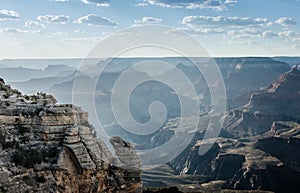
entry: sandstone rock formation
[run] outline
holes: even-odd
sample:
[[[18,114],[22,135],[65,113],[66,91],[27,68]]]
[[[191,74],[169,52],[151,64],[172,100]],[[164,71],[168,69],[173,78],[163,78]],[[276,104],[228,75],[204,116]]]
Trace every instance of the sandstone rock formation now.
[[[79,107],[72,105],[58,105],[52,96],[40,93],[34,96],[26,96],[17,91],[12,89],[0,78],[0,192],[115,192],[141,192],[140,163],[139,159],[130,144],[120,138],[112,138],[112,144],[116,149],[116,154],[114,157],[106,145],[101,139],[97,139],[95,129],[88,123],[88,114]]]

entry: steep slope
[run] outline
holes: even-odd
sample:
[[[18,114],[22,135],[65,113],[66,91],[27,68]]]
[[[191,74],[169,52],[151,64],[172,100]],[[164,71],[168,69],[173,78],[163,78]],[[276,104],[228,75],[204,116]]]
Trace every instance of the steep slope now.
[[[219,180],[225,181],[219,188],[237,190],[264,190],[276,192],[297,192],[300,187],[298,180],[300,177],[300,172],[299,168],[300,164],[298,153],[300,146],[299,136],[300,128],[300,124],[294,124],[291,128],[284,126],[286,122],[281,122],[281,128],[274,132],[267,135],[254,137],[249,137],[241,139],[231,139],[219,138],[210,150],[204,155],[198,155],[199,147],[205,145],[213,143],[209,140],[204,141],[200,140],[194,145],[185,150],[181,155],[170,163],[172,168],[183,176],[196,175],[199,177],[194,182],[200,183]]]
[[[262,90],[252,94],[249,102],[246,106],[233,110],[229,112],[226,120],[226,124],[224,128],[231,133],[238,136],[255,135],[264,133],[268,131],[274,121],[293,121],[300,122],[300,108],[299,110],[300,103],[299,99],[300,95],[300,71],[295,67],[287,72],[281,75],[278,80],[272,82],[269,86]]]
[[[130,144],[117,137],[110,139],[116,153],[114,157],[102,140],[96,138],[95,128],[88,123],[88,114],[78,107],[71,105],[57,105],[55,100],[52,96],[41,93],[35,96],[26,96],[4,84],[4,80],[0,79],[0,192],[109,192],[113,191],[126,192],[133,192],[140,191],[141,186],[140,175],[140,161]]]
[[[283,62],[276,61],[270,58],[264,57],[247,57],[243,58],[217,58],[216,60],[222,72],[225,83],[227,93],[228,103],[229,109],[240,106],[241,105],[245,105],[248,101],[247,93],[250,91],[257,90],[267,86],[270,82],[276,79],[281,74],[289,70],[290,70],[290,66]],[[239,95],[245,95],[242,97]]]
[[[175,159],[170,162],[169,165],[173,172],[179,174],[172,178],[167,175],[161,175],[169,180],[167,186],[172,186],[176,185],[176,180],[180,179],[195,189],[195,192],[205,192],[206,187],[221,191],[221,189],[230,189],[229,192],[233,192],[241,190],[252,190],[256,191],[263,190],[281,193],[282,192],[298,192],[300,188],[299,180],[300,178],[300,159],[298,155],[300,144],[299,104],[300,86],[300,72],[295,66],[293,69],[281,75],[278,80],[271,83],[268,87],[253,94],[249,103],[245,106],[229,111],[225,119],[225,131],[232,134],[213,139],[202,140],[201,137],[197,138]],[[203,155],[199,155],[199,147],[207,145],[212,145],[209,151]],[[145,172],[147,177],[160,169]],[[196,175],[197,177],[191,183],[189,175]]]
[[[287,63],[273,60],[272,58],[264,57],[242,57],[240,58],[215,58],[215,62],[216,62],[222,74],[225,85],[227,97],[228,109],[231,109],[243,105],[247,104],[250,97],[248,93],[253,90],[258,90],[266,86],[275,79],[281,74],[291,69]],[[210,96],[204,76],[199,71],[196,67],[186,62],[184,63],[178,63],[176,67],[186,75],[194,84],[197,90],[199,95],[202,93],[203,97],[202,101],[207,104],[210,104]]]

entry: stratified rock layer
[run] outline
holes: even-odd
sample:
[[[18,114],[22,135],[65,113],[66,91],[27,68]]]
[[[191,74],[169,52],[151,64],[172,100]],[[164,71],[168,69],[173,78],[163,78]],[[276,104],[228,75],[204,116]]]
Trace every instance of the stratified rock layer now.
[[[179,156],[170,162],[171,167],[177,172],[186,175],[198,175],[206,177],[210,179],[199,178],[199,182],[220,180],[224,181],[220,188],[239,190],[265,190],[275,192],[298,192],[300,188],[299,180],[300,178],[300,158],[299,154],[300,142],[300,104],[299,100],[300,96],[300,71],[295,67],[280,76],[279,79],[273,82],[266,88],[253,93],[251,99],[247,105],[228,112],[225,121],[224,130],[232,136],[220,136],[216,139],[205,139],[198,138]],[[203,155],[199,155],[199,147],[211,145],[211,147],[207,153]]]
[[[268,131],[272,125],[276,121],[291,121],[300,122],[300,108],[299,110],[300,102],[299,100],[300,96],[300,71],[295,67],[287,72],[281,75],[278,80],[274,81],[266,88],[262,90],[253,93],[249,102],[246,106],[230,111],[225,122],[225,129],[229,132],[237,136],[244,136],[262,134]]]
[[[35,96],[25,96],[16,90],[11,89],[1,78],[0,83],[0,192],[141,192],[140,165],[140,161],[130,144],[119,138],[112,139],[117,155],[113,156],[103,141],[96,138],[96,133],[94,127],[88,123],[88,114],[79,107],[72,105],[57,105],[55,100],[52,96],[41,93]]]

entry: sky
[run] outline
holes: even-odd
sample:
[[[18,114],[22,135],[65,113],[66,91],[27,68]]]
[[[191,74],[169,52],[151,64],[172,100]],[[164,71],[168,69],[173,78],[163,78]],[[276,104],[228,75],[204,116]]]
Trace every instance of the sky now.
[[[300,0],[295,0],[0,0],[0,59],[27,58],[83,58],[102,40],[113,33],[122,29],[150,24],[169,26],[184,31],[199,40],[212,56],[300,56]]]

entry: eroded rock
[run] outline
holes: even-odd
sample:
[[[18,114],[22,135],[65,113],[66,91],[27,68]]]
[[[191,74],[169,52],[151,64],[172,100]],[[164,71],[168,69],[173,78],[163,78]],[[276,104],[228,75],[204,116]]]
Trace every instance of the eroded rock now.
[[[138,158],[130,144],[120,139],[112,141],[117,153],[114,157],[104,142],[100,139],[96,139],[95,129],[88,123],[88,115],[80,108],[73,105],[57,105],[54,97],[41,93],[36,96],[25,96],[15,90],[4,84],[4,81],[0,79],[0,192],[109,192],[141,192],[141,173],[138,167]],[[113,157],[121,161],[119,166],[113,164]],[[120,147],[117,143],[122,142],[127,144],[128,148]],[[131,160],[135,167],[134,170],[128,166]],[[135,159],[127,159],[125,155]]]

